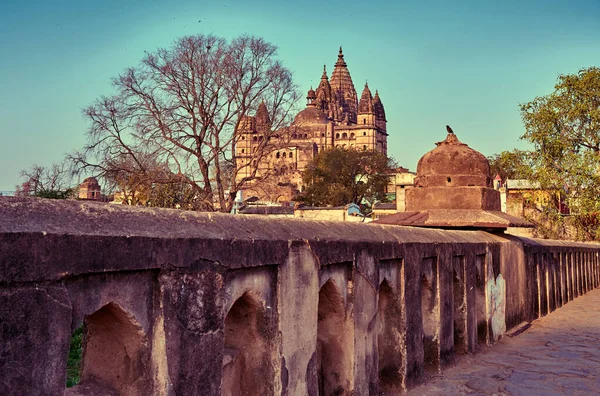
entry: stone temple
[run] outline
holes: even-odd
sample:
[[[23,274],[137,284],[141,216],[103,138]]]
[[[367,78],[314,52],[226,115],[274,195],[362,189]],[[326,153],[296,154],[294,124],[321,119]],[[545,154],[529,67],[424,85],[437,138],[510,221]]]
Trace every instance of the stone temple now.
[[[291,201],[294,191],[302,189],[301,173],[318,152],[335,147],[353,148],[359,150],[372,150],[387,154],[387,138],[386,117],[384,107],[377,91],[374,96],[366,83],[360,98],[355,88],[341,48],[330,79],[325,68],[316,90],[310,89],[307,94],[307,107],[296,115],[291,125],[275,135],[286,137],[264,141],[271,138],[271,118],[264,103],[259,106],[255,115],[246,117],[237,132],[241,135],[236,146],[236,159],[249,165],[239,171],[237,177],[238,181],[251,176],[256,170],[256,177],[268,176],[268,180],[251,186],[246,192],[246,197],[253,195],[266,200],[275,201]],[[257,159],[257,151],[264,151],[266,155]],[[266,144],[270,145],[272,149],[260,150]]]

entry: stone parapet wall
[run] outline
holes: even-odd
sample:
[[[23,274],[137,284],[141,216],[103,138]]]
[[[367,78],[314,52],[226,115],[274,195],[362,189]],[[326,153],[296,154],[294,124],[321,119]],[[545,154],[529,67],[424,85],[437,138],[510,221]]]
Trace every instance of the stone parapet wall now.
[[[546,314],[599,285],[598,253],[600,245],[537,240],[472,231],[446,231],[395,226],[249,217],[108,205],[90,202],[0,198],[0,394],[60,395],[65,391],[66,365],[71,333],[84,322],[85,340],[81,383],[65,394],[120,393],[130,395],[241,395],[395,394],[423,380],[425,373],[439,371],[461,353],[476,352],[481,345],[491,344],[511,328]]]

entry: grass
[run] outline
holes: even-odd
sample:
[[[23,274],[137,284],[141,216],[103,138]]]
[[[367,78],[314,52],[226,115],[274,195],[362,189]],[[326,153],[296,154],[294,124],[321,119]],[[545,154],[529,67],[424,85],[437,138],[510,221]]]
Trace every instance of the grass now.
[[[80,325],[74,332],[71,338],[70,347],[67,364],[67,375],[66,386],[67,388],[72,387],[78,384],[80,380],[80,374],[82,355],[82,347],[83,329],[83,325]]]

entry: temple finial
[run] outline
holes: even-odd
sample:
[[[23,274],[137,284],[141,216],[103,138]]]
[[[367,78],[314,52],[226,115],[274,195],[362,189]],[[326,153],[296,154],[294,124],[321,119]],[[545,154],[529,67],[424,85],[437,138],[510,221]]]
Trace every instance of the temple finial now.
[[[346,65],[345,60],[344,62],[344,57],[341,45],[340,47],[337,61],[335,65],[337,68],[337,66],[341,66],[345,67]]]
[[[322,80],[324,79],[328,79],[326,68],[326,66],[324,63],[323,69]]]

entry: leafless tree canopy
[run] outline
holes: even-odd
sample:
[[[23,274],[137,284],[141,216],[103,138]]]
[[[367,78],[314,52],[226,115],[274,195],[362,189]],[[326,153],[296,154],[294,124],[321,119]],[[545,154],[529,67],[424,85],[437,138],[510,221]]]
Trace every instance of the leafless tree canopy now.
[[[43,167],[38,165],[34,165],[27,169],[21,171],[20,173],[23,183],[16,187],[15,195],[20,196],[37,196],[51,198],[65,198],[69,197],[73,194],[72,185],[72,174],[67,164],[63,162],[64,163],[54,164],[50,167]]]
[[[252,175],[236,182],[236,174],[245,164],[237,163],[233,157],[238,137],[234,132],[244,116],[253,114],[263,100],[269,110],[273,131],[289,121],[290,111],[297,99],[296,88],[292,82],[291,73],[276,60],[276,48],[261,38],[243,36],[229,42],[224,39],[212,36],[197,35],[181,38],[171,47],[146,54],[140,65],[129,69],[112,81],[117,91],[114,96],[102,97],[83,111],[91,123],[88,133],[88,145],[72,157],[81,171],[102,177],[114,187],[124,191],[133,191],[153,188],[157,185],[173,191],[184,191],[193,198],[193,209],[230,211],[237,191],[253,179]],[[269,139],[265,139],[262,150],[258,150],[250,160],[261,160]]]

